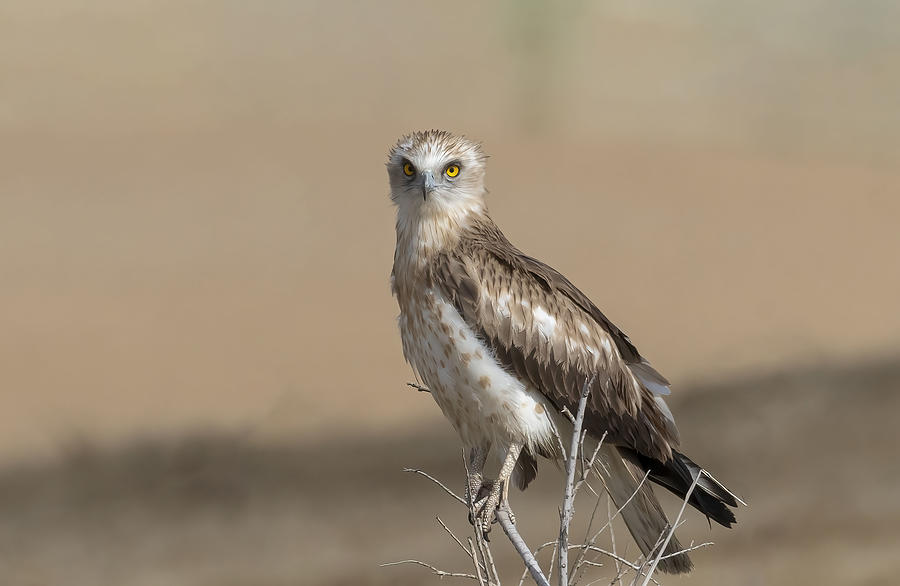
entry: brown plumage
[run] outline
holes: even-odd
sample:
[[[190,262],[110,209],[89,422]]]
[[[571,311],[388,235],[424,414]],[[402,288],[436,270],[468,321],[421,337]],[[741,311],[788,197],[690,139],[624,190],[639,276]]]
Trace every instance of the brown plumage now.
[[[582,388],[593,381],[583,425],[593,439],[606,438],[599,454],[607,472],[602,478],[613,501],[621,508],[635,494],[621,514],[644,555],[651,555],[660,535],[669,529],[668,521],[649,484],[638,487],[643,476],[683,498],[697,474],[701,477],[689,503],[713,520],[728,527],[736,520],[730,509],[739,503],[734,495],[679,451],[679,433],[663,397],[669,394],[669,382],[651,366],[625,334],[606,318],[592,301],[559,272],[513,247],[487,213],[484,203],[484,155],[479,145],[440,130],[405,136],[391,152],[388,165],[393,201],[398,207],[397,240],[391,284],[401,310],[400,323],[404,354],[469,449],[474,476],[480,479],[486,453],[497,448],[507,456],[485,506],[491,516],[501,493],[499,487],[513,479],[522,490],[537,474],[537,456],[558,459],[560,455],[552,429],[565,423],[561,410],[575,411]],[[664,553],[670,556],[659,564],[663,572],[687,572],[692,563],[673,537]],[[477,491],[478,483],[469,485],[470,495]],[[488,530],[490,518],[479,520]]]
[[[434,284],[444,290],[464,319],[490,347],[499,361],[547,395],[558,409],[565,407],[575,413],[581,389],[594,377],[585,423],[587,429],[598,437],[604,434],[616,445],[625,445],[657,460],[668,461],[679,440],[677,430],[661,411],[653,393],[642,385],[631,369],[636,367],[642,377],[649,377],[663,386],[669,383],[643,359],[625,334],[609,321],[591,301],[565,277],[544,263],[523,254],[508,241],[487,215],[475,219],[461,234],[455,246],[436,255],[430,266]],[[544,335],[530,313],[524,309],[540,307],[557,322],[553,335]],[[497,310],[496,300],[505,294],[512,296],[509,315]]]

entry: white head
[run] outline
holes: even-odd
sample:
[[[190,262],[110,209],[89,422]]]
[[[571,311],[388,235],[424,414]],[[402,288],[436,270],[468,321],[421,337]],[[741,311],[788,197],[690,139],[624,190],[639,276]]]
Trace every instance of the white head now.
[[[471,213],[481,213],[484,209],[484,181],[486,157],[479,144],[460,136],[455,136],[446,131],[431,130],[403,136],[391,150],[387,164],[391,190],[391,199],[398,208],[398,214],[409,217],[436,218],[442,216],[461,219]]]

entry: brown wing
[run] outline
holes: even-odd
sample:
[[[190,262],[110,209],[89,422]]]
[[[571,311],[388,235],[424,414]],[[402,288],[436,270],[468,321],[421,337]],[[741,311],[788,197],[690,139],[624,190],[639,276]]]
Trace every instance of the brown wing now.
[[[522,379],[531,383],[560,409],[565,406],[574,414],[582,387],[596,375],[584,423],[590,433],[599,436],[606,432],[610,441],[661,461],[668,461],[678,442],[677,430],[661,395],[668,394],[668,382],[643,359],[625,334],[609,321],[587,297],[562,275],[547,265],[523,254],[510,244],[493,223],[475,225],[454,250],[443,255],[433,265],[433,280],[453,300],[462,317],[494,352],[496,359]]]

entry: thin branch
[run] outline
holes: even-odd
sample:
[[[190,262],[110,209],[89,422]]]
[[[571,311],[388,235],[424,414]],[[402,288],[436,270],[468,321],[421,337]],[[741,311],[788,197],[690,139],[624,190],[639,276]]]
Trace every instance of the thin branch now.
[[[492,578],[488,569],[492,564],[492,558],[490,551],[490,547],[480,530],[477,521],[473,526],[473,533],[475,537],[476,558],[479,562],[481,567],[485,568],[485,573],[488,577],[488,583],[495,582],[499,584],[499,576],[496,575],[496,567],[493,568],[494,575]],[[471,543],[472,539],[470,536],[469,540]],[[489,562],[490,557],[491,561]]]
[[[524,563],[525,569],[519,582],[521,586],[529,574],[539,586],[551,586],[548,577],[554,575],[554,562],[559,561],[559,586],[573,586],[587,576],[584,569],[603,566],[596,557],[603,555],[615,561],[617,574],[610,584],[621,584],[623,575],[634,571],[636,575],[631,582],[633,586],[642,578],[641,586],[658,583],[653,577],[660,561],[713,544],[708,542],[690,546],[677,552],[663,555],[677,528],[684,523],[682,519],[688,502],[700,479],[699,474],[708,474],[701,470],[693,480],[674,523],[662,533],[651,551],[657,552],[652,560],[640,556],[633,562],[626,560],[627,546],[620,556],[616,550],[616,541],[612,526],[613,521],[641,490],[649,475],[645,474],[634,491],[622,505],[612,513],[610,501],[607,502],[607,522],[591,536],[593,526],[602,495],[597,493],[588,481],[592,472],[606,482],[597,464],[605,471],[607,466],[599,455],[606,437],[605,432],[587,460],[584,445],[588,435],[584,427],[587,404],[595,376],[583,386],[575,416],[565,407],[560,411],[574,425],[568,451],[564,445],[553,418],[546,414],[565,464],[566,480],[562,505],[559,510],[560,520],[560,532],[557,540],[543,544],[531,552],[513,523],[508,505],[504,504],[496,510],[496,519]],[[474,538],[467,538],[468,548],[440,518],[435,518],[444,530],[472,561],[476,574],[444,571],[422,561],[413,559],[381,564],[381,567],[405,564],[413,564],[425,567],[439,577],[454,577],[470,579],[478,582],[480,586],[500,586],[500,579],[489,544],[477,526],[473,527]],[[569,544],[569,529],[574,517],[575,499],[579,490],[584,484],[598,497],[585,532],[586,544]],[[419,469],[404,468],[404,472],[410,472],[427,478],[455,500],[465,506],[474,519],[475,513],[468,487],[464,499],[436,478]],[[537,557],[542,550],[551,546],[553,550],[546,576],[541,570]],[[611,535],[612,552],[594,545],[599,537],[608,527]],[[431,392],[425,387],[415,383],[406,383],[420,392]],[[578,550],[574,565],[569,565],[569,552]],[[463,461],[468,481],[470,472],[464,452]],[[595,554],[588,560],[587,553]]]
[[[558,543],[554,543],[550,558],[549,566],[548,571],[548,575],[552,575],[554,562],[557,557],[557,553]]]
[[[705,473],[701,468],[697,473],[685,496],[680,510],[670,530],[659,548],[659,551],[653,561],[641,586],[647,586],[660,561],[667,546],[675,532],[675,529],[679,524],[692,494],[699,481],[700,477]]]
[[[592,552],[600,554],[608,557],[620,564],[634,570],[640,569],[639,565],[633,562],[628,561],[627,559],[614,553],[595,546],[588,546],[583,549],[587,549]],[[590,560],[585,560],[586,564]],[[580,546],[572,546],[575,547],[582,547]]]
[[[633,570],[639,570],[641,566],[624,558],[624,557],[616,555],[609,551],[589,544],[570,544],[568,549],[586,549],[592,552],[604,555],[618,561],[623,565]],[[535,551],[535,555],[547,547],[559,545],[557,541],[552,541],[541,544]]]
[[[584,433],[581,438],[580,447],[582,462],[582,474],[580,479],[576,482],[574,490],[576,495],[582,484],[586,482],[594,468],[597,458],[605,440],[608,432],[604,431],[585,467],[583,456],[583,451]],[[596,495],[596,490],[591,489]]]
[[[531,551],[518,532],[515,526],[510,519],[508,510],[504,507],[499,507],[496,513],[496,516],[499,523],[512,544],[523,560],[532,577],[539,586],[550,586],[550,583],[541,571],[539,565]]]
[[[586,543],[591,534],[591,531],[599,505],[602,499],[601,495],[598,494],[587,526],[585,531],[585,535],[583,541]],[[573,576],[570,580],[570,584],[573,584],[577,582],[577,576],[581,563],[585,556],[586,550],[582,550],[577,557],[574,566]],[[607,498],[607,504],[609,501]]]
[[[404,560],[393,562],[380,564],[379,567],[385,567],[406,564],[416,564],[428,568],[436,575],[442,578],[445,577],[452,577],[465,578],[474,580],[478,580],[478,578],[471,574],[450,572],[442,571],[431,565],[421,561],[412,559],[408,560]]]
[[[584,481],[584,483],[588,488],[591,494],[595,497],[600,498],[601,494],[595,489],[593,487],[588,481]]]
[[[486,583],[482,574],[481,569],[481,565],[476,558],[475,568],[477,576],[476,577],[478,581],[480,586],[484,586]],[[475,552],[475,547],[472,541],[472,537],[468,537],[467,541],[471,550]]]
[[[419,391],[419,392],[423,392],[430,393],[430,391],[427,387],[414,383],[409,382],[407,385]]]
[[[448,487],[438,480],[422,470],[410,468],[403,468],[404,472],[414,473],[425,477],[433,482],[437,485],[453,498],[465,506],[466,504],[466,500],[460,497],[451,490]]]
[[[472,552],[458,539],[452,531],[442,520],[439,516],[435,516],[436,520],[441,526],[452,538],[466,553],[467,555],[471,556]]]
[[[691,544],[689,547],[682,549],[677,552],[672,553],[661,557],[660,559],[663,560],[696,550],[701,548],[710,546],[715,544],[712,542],[705,542],[695,545]]]
[[[602,446],[603,438],[598,444],[590,459],[585,461],[583,444],[584,440],[584,432],[579,445],[579,458],[581,462],[581,473],[575,483],[574,489],[575,495],[590,476],[590,472],[593,471],[593,462]],[[605,438],[605,432],[603,437]]]
[[[579,439],[579,447],[578,451],[580,464],[581,464],[581,473],[579,479],[583,479],[587,476],[586,469],[587,471],[584,450],[584,442],[586,438],[587,434],[587,430],[582,429]]]
[[[584,540],[587,541],[590,533],[601,498],[601,494],[594,490],[588,480],[591,472],[593,472],[603,481],[595,467],[599,453],[607,436],[608,431],[604,431],[588,461],[585,464],[584,457],[584,441],[587,434],[585,429],[581,436],[579,448],[582,465],[582,470],[581,477],[575,484],[573,492],[576,496],[582,485],[586,484],[591,493],[597,497],[585,534]],[[580,564],[585,558],[586,550],[582,550],[576,559],[573,572],[569,580],[569,586],[573,586],[577,583]],[[615,550],[615,543],[613,540],[613,546]]]
[[[609,527],[611,527],[612,521],[619,516],[626,506],[631,502],[648,478],[649,476],[649,471],[647,471],[636,488],[629,497],[616,511],[603,527],[601,527],[588,543],[589,545],[593,545],[602,533]]]
[[[493,581],[497,586],[500,586],[500,581],[499,574],[494,561],[490,547],[486,544],[484,544],[483,552],[483,556],[486,557],[490,571],[489,576],[493,576],[493,578],[489,578],[489,582]]]
[[[473,563],[478,564],[478,562],[474,552],[466,547],[457,537],[453,532],[442,520],[439,516],[436,516],[436,520],[441,526],[460,547],[471,559]]]
[[[560,526],[558,554],[559,558],[559,586],[568,586],[568,536],[569,528],[574,512],[574,499],[575,493],[574,489],[576,464],[579,450],[579,442],[589,394],[596,379],[596,373],[591,379],[585,382],[581,393],[566,465],[566,481],[564,493],[563,507],[560,512]]]
[[[522,573],[522,574],[519,581],[518,586],[523,586],[526,578],[529,574],[529,571],[527,566],[526,566]]]
[[[559,452],[560,458],[565,459],[566,457],[566,452],[559,432],[555,422],[551,416],[548,410],[545,410],[545,417],[546,417],[552,432],[557,442],[557,447],[559,448]],[[565,412],[565,407],[563,409]]]
[[[613,555],[614,554],[617,554],[616,546],[616,542],[614,529],[612,524],[611,505],[611,498],[607,502],[608,523]],[[617,560],[615,560],[616,566],[616,570],[618,576],[621,572],[621,563]]]

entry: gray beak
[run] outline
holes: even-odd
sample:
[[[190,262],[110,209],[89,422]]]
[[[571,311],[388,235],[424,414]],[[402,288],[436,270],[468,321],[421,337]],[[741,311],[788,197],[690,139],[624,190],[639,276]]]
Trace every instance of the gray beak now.
[[[423,184],[423,201],[425,200],[428,193],[434,190],[436,186],[435,179],[433,174],[431,170],[427,170],[423,172],[424,183]]]

